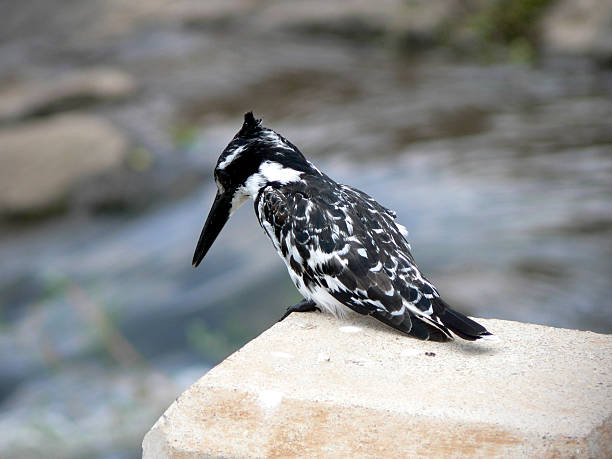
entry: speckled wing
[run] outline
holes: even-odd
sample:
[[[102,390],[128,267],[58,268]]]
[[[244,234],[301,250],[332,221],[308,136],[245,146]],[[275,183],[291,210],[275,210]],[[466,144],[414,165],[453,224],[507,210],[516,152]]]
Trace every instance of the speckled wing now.
[[[426,337],[429,329],[413,317],[424,319],[438,328],[446,329],[435,320],[433,299],[438,296],[436,290],[420,273],[414,262],[408,241],[394,220],[396,214],[382,206],[365,193],[348,186],[312,181],[307,184],[296,184],[281,190],[271,187],[265,190],[255,204],[257,216],[279,252],[284,258],[300,291],[319,292],[323,289],[339,302],[359,313],[371,315],[387,324],[406,332]],[[323,176],[319,181],[330,180]]]

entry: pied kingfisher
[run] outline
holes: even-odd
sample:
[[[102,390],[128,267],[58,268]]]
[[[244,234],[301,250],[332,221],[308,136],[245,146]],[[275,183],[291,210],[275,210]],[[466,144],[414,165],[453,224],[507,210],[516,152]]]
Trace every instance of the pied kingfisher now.
[[[281,320],[291,313],[324,310],[341,317],[348,308],[360,314],[369,315],[398,330],[421,339],[441,341],[451,340],[454,334],[467,340],[495,339],[484,327],[449,307],[440,297],[437,290],[420,272],[411,253],[406,228],[395,222],[396,214],[378,203],[370,196],[350,186],[339,184],[323,173],[302,155],[296,146],[274,131],[265,127],[250,112],[245,114],[242,127],[222,153],[215,167],[214,176],[218,190],[215,199],[200,236],[193,258],[194,267],[198,266],[229,218],[249,197],[253,199],[255,212],[260,224],[285,263],[291,278],[304,300],[288,308]]]

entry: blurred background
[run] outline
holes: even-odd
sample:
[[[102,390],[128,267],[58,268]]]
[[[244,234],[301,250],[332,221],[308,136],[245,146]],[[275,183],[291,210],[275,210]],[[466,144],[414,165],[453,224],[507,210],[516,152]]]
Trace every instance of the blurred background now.
[[[131,0],[0,0],[0,292],[0,457],[139,457],[142,436],[178,394],[216,363],[270,326],[299,296],[248,204],[235,214],[199,269],[190,267],[193,250],[215,192],[211,171],[219,154],[240,126],[247,109],[292,141],[333,179],[359,187],[398,212],[400,222],[408,227],[417,262],[453,306],[470,314],[610,333],[612,324],[612,0],[391,0],[379,1]]]

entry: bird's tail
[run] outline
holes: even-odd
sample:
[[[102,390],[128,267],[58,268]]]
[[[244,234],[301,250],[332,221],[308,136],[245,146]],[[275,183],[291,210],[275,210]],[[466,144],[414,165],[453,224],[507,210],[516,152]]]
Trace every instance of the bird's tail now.
[[[498,341],[499,339],[494,335],[486,330],[486,328],[468,317],[452,309],[440,298],[434,299],[434,310],[435,314],[441,323],[456,335],[466,340],[474,341],[477,340]]]

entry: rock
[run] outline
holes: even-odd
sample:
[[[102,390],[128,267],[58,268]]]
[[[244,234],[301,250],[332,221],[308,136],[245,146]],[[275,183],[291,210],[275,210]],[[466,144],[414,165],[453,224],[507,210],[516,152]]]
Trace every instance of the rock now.
[[[249,14],[249,22],[257,24],[262,30],[279,29],[291,32],[334,35],[357,39],[369,39],[374,36],[397,37],[410,37],[416,42],[427,42],[436,40],[440,28],[447,24],[457,14],[462,3],[458,0],[415,0],[408,2],[401,0],[386,0],[382,2],[369,2],[360,0],[334,1],[317,0],[313,1],[300,0],[281,4],[271,3],[260,5],[254,15]]]
[[[61,77],[55,80],[46,80],[17,82],[13,81],[0,87],[0,121],[7,121],[52,113],[79,107],[96,102],[119,99],[133,94],[137,86],[135,80],[129,75],[119,70],[98,68],[80,72]]]
[[[461,0],[385,0],[381,2],[371,2],[360,0],[294,0],[290,2],[251,2],[247,0],[209,1],[184,0],[180,2],[166,2],[159,0],[130,2],[112,1],[112,7],[104,11],[105,19],[99,27],[104,30],[101,36],[123,33],[146,21],[156,20],[165,22],[178,21],[193,26],[205,27],[216,24],[233,25],[243,33],[246,27],[257,33],[280,31],[303,34],[340,36],[358,40],[381,36],[408,36],[423,42],[435,40],[441,27],[445,27],[458,15],[463,14],[465,9],[474,8],[473,4],[481,4],[484,0],[471,0],[467,5]]]
[[[553,5],[543,19],[541,26],[542,44],[546,51],[556,54],[583,55],[607,61],[612,58],[612,0],[561,0]]]
[[[121,131],[103,119],[87,115],[60,115],[52,118],[8,127],[0,129],[0,214],[28,215],[46,211],[61,204],[76,183],[94,175],[116,168],[122,163],[128,147],[128,141]]]
[[[347,324],[326,314],[294,314],[243,347],[191,386],[164,413],[143,440],[143,458],[240,457],[611,457],[612,417],[612,353],[612,336],[508,321],[477,319],[501,338],[501,343],[471,343],[459,340],[451,343],[422,342],[398,333],[366,317],[351,316]],[[349,325],[352,333],[341,332]]]

